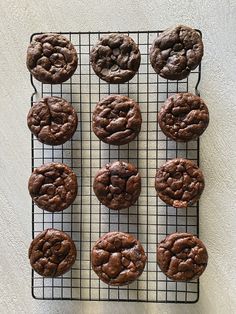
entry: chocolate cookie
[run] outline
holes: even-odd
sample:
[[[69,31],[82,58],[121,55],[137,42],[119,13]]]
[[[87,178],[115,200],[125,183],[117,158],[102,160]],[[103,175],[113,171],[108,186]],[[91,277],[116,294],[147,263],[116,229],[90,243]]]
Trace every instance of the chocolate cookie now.
[[[58,84],[63,82],[69,79],[74,73],[77,67],[78,59],[76,50],[72,44],[68,39],[63,36],[59,34],[54,34],[48,33],[34,36],[28,48],[27,53],[27,61],[26,63],[28,68],[31,73],[35,78],[43,83],[50,84]]]
[[[52,145],[59,145],[64,143],[72,137],[76,130],[78,121],[76,112],[74,108],[65,100],[61,98],[57,97],[45,97],[33,105],[30,110],[28,114],[27,119],[28,126],[31,131],[37,138],[41,142],[45,144]]]
[[[111,209],[117,210],[127,208],[134,204],[137,200],[140,194],[141,190],[141,178],[136,167],[131,164],[120,161],[114,161],[116,162],[106,164],[103,168],[99,170],[95,177],[93,185],[94,192],[101,203]]]
[[[132,38],[124,34],[112,33],[113,34],[104,35],[97,43],[92,49],[90,53],[90,60],[94,71],[99,77],[107,82],[112,83],[123,83],[133,78],[139,68],[141,58],[139,49],[137,45]]]
[[[172,28],[167,29],[156,38],[153,43],[150,52],[150,58],[151,64],[156,73],[163,77],[167,79],[174,80],[181,80],[185,78],[190,74],[191,70],[193,70],[198,66],[201,61],[203,54],[203,43],[201,37],[198,32],[191,28],[183,25],[179,25]]]
[[[185,208],[199,200],[204,188],[204,177],[202,172],[194,162],[190,160],[181,158],[176,158],[178,159],[173,159],[167,162],[157,170],[155,181],[155,186],[158,196],[167,204],[177,208]]]
[[[103,99],[97,104],[93,113],[93,130],[96,135],[104,142],[110,144],[116,145],[120,145],[128,143],[134,139],[138,134],[140,132],[142,120],[140,109],[138,104],[133,100],[125,96],[119,95],[112,95]]]
[[[161,109],[158,115],[158,121],[161,129],[166,136],[171,138],[176,141],[187,141],[192,140],[200,136],[204,132],[208,125],[209,121],[209,114],[207,106],[204,102],[200,97],[190,93],[179,93],[169,97],[164,104]]]
[[[206,248],[202,242],[202,241],[192,234],[188,233],[172,233],[162,240],[158,246],[157,251],[157,262],[162,272],[169,278],[176,281],[187,281],[199,278],[199,277],[204,271],[207,265],[208,260],[208,256]]]
[[[68,234],[62,231],[55,229],[47,229],[37,235],[31,243],[28,254],[32,268],[40,275],[46,277],[56,277],[62,275],[70,270],[76,259],[76,249],[75,245],[73,241]]]
[[[65,209],[71,205],[75,199],[77,194],[77,179],[75,173],[67,166],[65,164],[52,162],[52,163],[45,164],[35,169],[29,179],[28,186],[29,192],[35,204],[39,207],[45,210],[52,212],[56,212],[61,211]]]
[[[109,285],[119,286],[124,285],[128,285],[139,277],[142,273],[144,269],[146,262],[147,258],[145,254],[144,250],[140,242],[131,235],[126,233],[120,232],[109,232],[101,237],[95,244],[92,250],[91,255],[92,267],[95,272],[101,280]]]

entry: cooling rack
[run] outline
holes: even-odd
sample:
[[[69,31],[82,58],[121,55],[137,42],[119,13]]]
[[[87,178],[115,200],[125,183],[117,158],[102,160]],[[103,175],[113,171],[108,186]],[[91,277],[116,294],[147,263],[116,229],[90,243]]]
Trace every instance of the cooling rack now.
[[[111,32],[59,32],[71,40],[77,50],[79,59],[78,67],[74,75],[67,81],[62,84],[54,85],[48,85],[40,83],[31,77],[31,83],[35,91],[31,98],[31,105],[40,98],[51,95],[65,98],[74,106],[78,114],[78,127],[73,139],[62,145],[53,147],[42,144],[32,135],[32,169],[44,163],[53,161],[65,163],[72,168],[77,175],[78,181],[78,193],[74,204],[62,212],[50,213],[42,210],[32,204],[32,238],[44,229],[53,227],[63,230],[71,235],[76,244],[77,250],[77,259],[71,271],[58,278],[43,278],[32,270],[32,296],[37,299],[97,300],[114,301],[192,303],[197,302],[199,295],[199,281],[195,280],[187,283],[170,281],[159,269],[156,262],[156,244],[168,234],[175,231],[190,232],[198,235],[199,223],[199,205],[191,206],[186,209],[178,209],[165,205],[156,195],[154,187],[154,179],[157,168],[167,160],[178,157],[188,158],[199,164],[199,140],[192,141],[187,143],[177,143],[166,138],[157,124],[157,111],[169,95],[178,92],[194,92],[199,94],[198,89],[201,73],[201,66],[192,72],[188,78],[180,81],[172,81],[163,79],[154,72],[149,61],[149,50],[152,42],[162,31],[123,31],[138,43],[141,53],[141,64],[138,72],[132,80],[124,84],[111,85],[99,79],[92,70],[89,61],[89,52],[94,44],[101,35]],[[138,280],[128,286],[116,287],[110,287],[98,279],[97,275],[92,271],[90,263],[90,253],[93,243],[104,233],[117,230],[130,233],[140,240],[148,256],[148,261],[144,271]],[[100,99],[109,94],[122,94],[127,95],[135,100],[140,104],[143,122],[141,131],[137,139],[128,144],[118,147],[103,143],[91,132],[91,116],[95,105]],[[133,206],[125,210],[118,211],[110,210],[99,203],[93,192],[92,185],[94,176],[98,169],[110,161],[121,160],[130,162],[138,166],[142,179],[142,190],[138,202]]]

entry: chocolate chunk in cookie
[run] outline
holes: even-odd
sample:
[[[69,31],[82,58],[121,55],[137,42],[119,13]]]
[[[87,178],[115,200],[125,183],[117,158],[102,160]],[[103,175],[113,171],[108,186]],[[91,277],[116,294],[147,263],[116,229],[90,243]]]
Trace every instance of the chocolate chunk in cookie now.
[[[112,83],[123,83],[133,78],[139,68],[141,58],[139,49],[137,45],[132,38],[124,34],[112,33],[104,36],[98,40],[97,44],[93,47],[90,53],[90,60],[94,71],[99,77],[107,82]]]
[[[197,138],[204,132],[208,125],[209,121],[209,114],[207,106],[204,102],[200,97],[190,93],[179,93],[169,97],[164,104],[160,110],[158,116],[158,120],[160,127],[165,135],[170,138],[176,141],[187,141],[192,140]]]
[[[92,250],[91,255],[92,267],[95,272],[101,280],[109,285],[119,286],[124,285],[128,285],[139,277],[142,273],[144,269],[146,262],[147,258],[145,254],[144,250],[140,242],[131,235],[126,233],[120,232],[109,232],[101,237],[95,244]]]
[[[114,161],[116,162],[106,164],[103,168],[99,170],[95,177],[93,185],[94,192],[101,203],[111,209],[117,210],[127,208],[134,204],[137,200],[140,194],[141,190],[141,178],[136,167],[129,163],[118,161]]]
[[[56,212],[61,211],[65,209],[71,205],[75,199],[77,194],[77,179],[75,173],[67,166],[65,164],[52,162],[52,163],[45,164],[35,169],[29,179],[28,186],[29,192],[35,204],[39,207],[45,210],[52,212]]]
[[[203,54],[203,43],[201,37],[198,32],[191,28],[183,25],[179,25],[177,26],[166,30],[157,37],[154,41],[150,50],[150,58],[151,64],[156,73],[163,77],[167,79],[174,80],[181,80],[187,77],[193,69],[194,70],[198,65],[201,61]]]
[[[47,229],[37,235],[31,243],[28,254],[32,268],[40,275],[46,277],[56,277],[62,275],[70,270],[76,259],[76,249],[75,245],[73,241],[68,234],[62,231],[55,229]]]
[[[134,139],[138,134],[140,132],[142,120],[140,109],[138,104],[133,100],[125,96],[119,95],[112,95],[105,98],[98,102],[93,113],[93,131],[103,142],[114,145],[120,145],[128,143]]]
[[[208,260],[208,256],[206,248],[202,241],[192,234],[188,233],[172,233],[162,240],[158,246],[157,251],[157,262],[162,272],[169,278],[175,281],[188,281],[199,278],[206,268]]]
[[[48,34],[35,35],[32,40],[28,48],[27,53],[27,61],[26,63],[28,68],[31,73],[35,78],[43,83],[50,84],[58,84],[63,82],[69,79],[74,73],[77,67],[78,59],[76,50],[71,42],[65,37],[59,34],[48,33]]]
[[[178,159],[173,159],[167,162],[158,169],[156,174],[155,181],[155,186],[158,196],[167,204],[177,208],[185,208],[199,200],[204,188],[204,177],[202,172],[194,162],[190,160],[181,158],[176,158]]]
[[[76,112],[74,108],[65,100],[61,98],[57,97],[45,97],[33,105],[30,110],[28,114],[27,119],[28,126],[31,131],[37,138],[41,142],[45,144],[52,145],[59,145],[64,143],[72,137],[76,130],[78,121]]]

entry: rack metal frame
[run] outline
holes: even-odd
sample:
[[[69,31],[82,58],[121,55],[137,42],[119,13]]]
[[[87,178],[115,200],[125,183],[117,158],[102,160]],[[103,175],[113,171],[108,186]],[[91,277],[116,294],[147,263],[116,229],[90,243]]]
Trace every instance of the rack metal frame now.
[[[167,160],[178,157],[189,158],[199,164],[199,140],[192,141],[187,143],[177,143],[166,138],[159,128],[157,121],[158,110],[168,96],[177,92],[194,92],[199,95],[198,87],[201,76],[201,65],[191,73],[187,79],[180,81],[172,81],[163,79],[154,72],[149,61],[149,51],[151,43],[162,31],[123,31],[136,41],[141,51],[141,64],[138,72],[132,80],[124,84],[109,84],[99,79],[91,68],[89,60],[89,53],[96,40],[104,34],[111,33],[107,32],[58,32],[71,40],[77,50],[79,61],[75,74],[67,81],[62,84],[53,85],[43,84],[35,80],[31,74],[30,79],[34,92],[31,98],[31,106],[39,98],[52,95],[64,98],[74,106],[78,114],[78,128],[73,138],[63,145],[53,147],[42,144],[32,135],[32,169],[44,163],[53,161],[65,163],[73,169],[77,175],[78,181],[78,194],[74,204],[62,212],[58,213],[51,213],[41,210],[32,203],[32,239],[45,228],[57,228],[63,230],[71,235],[77,247],[77,259],[71,271],[58,278],[43,278],[32,270],[32,296],[37,299],[126,301],[131,302],[190,303],[196,303],[199,297],[199,280],[189,282],[173,282],[164,276],[156,264],[156,247],[160,240],[170,233],[177,231],[186,231],[199,235],[199,204],[183,209],[178,209],[165,205],[156,195],[154,180],[156,169]],[[101,282],[91,268],[90,261],[90,253],[93,243],[104,233],[115,230],[133,233],[142,242],[148,257],[148,261],[144,271],[138,280],[128,286],[120,287],[111,287]],[[120,146],[114,146],[103,143],[92,133],[91,126],[92,112],[96,102],[108,94],[124,94],[134,99],[140,104],[143,121],[140,134],[135,140],[128,144]],[[97,170],[107,163],[116,160],[125,160],[135,164],[139,169],[142,179],[142,190],[138,202],[133,206],[125,210],[118,211],[110,210],[99,203],[93,192],[92,185],[94,176]],[[33,33],[30,40],[35,36],[40,33]]]

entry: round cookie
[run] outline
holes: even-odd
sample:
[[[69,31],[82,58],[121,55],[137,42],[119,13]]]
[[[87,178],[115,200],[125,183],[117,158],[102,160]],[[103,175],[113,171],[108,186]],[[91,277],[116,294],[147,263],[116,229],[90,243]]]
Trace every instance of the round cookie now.
[[[106,164],[103,168],[98,171],[94,179],[93,188],[94,192],[101,203],[111,209],[117,210],[127,208],[134,204],[137,200],[140,194],[141,190],[141,178],[135,166],[131,164],[120,161],[114,161],[116,162]]]
[[[179,93],[169,97],[164,104],[160,110],[158,117],[158,121],[161,129],[166,136],[176,141],[182,141],[184,142],[198,138],[205,130],[207,128],[209,121],[209,114],[207,106],[204,102],[200,97],[190,93]]]
[[[181,80],[187,77],[193,69],[194,70],[198,65],[201,61],[203,54],[203,43],[201,37],[198,32],[191,28],[183,25],[178,25],[178,26],[170,28],[161,33],[154,41],[150,50],[150,58],[151,64],[156,73],[164,78],[172,80]]]
[[[132,38],[124,34],[115,33],[111,33],[100,38],[96,44],[92,49],[90,53],[90,61],[94,71],[99,77],[109,83],[123,83],[132,79],[138,70],[139,69],[141,57],[139,49],[137,45]]]
[[[121,145],[126,144],[133,140],[137,136],[141,129],[142,119],[139,105],[135,101],[131,99],[126,96],[118,95],[111,95],[98,102],[94,110],[93,115],[93,130],[97,137],[106,143],[114,145]]]
[[[28,186],[29,192],[35,204],[39,207],[50,212],[57,212],[61,211],[65,209],[71,205],[75,199],[77,194],[77,179],[75,174],[66,164],[52,162],[43,165],[37,168],[35,168],[29,179]]]
[[[35,35],[32,40],[28,48],[27,53],[27,59],[26,63],[28,68],[31,73],[35,78],[43,83],[50,84],[58,84],[63,82],[69,79],[74,73],[77,67],[78,62],[78,58],[76,50],[71,42],[65,37],[59,34],[46,33],[46,34]]]
[[[146,262],[147,258],[145,254],[144,250],[140,242],[133,236],[129,234],[121,232],[109,232],[101,237],[95,244],[92,250],[91,255],[92,267],[95,272],[102,281],[109,285],[117,286],[128,285],[139,277],[142,273],[144,269]]]
[[[31,131],[37,138],[41,142],[45,144],[52,145],[59,145],[64,143],[72,137],[76,130],[78,121],[76,112],[74,108],[64,99],[55,96],[53,97],[46,97],[40,100],[32,106],[28,114],[27,119],[28,126]]]
[[[46,277],[57,277],[62,275],[70,270],[76,259],[76,249],[75,245],[73,241],[68,234],[62,231],[55,229],[47,229],[42,232],[35,237],[31,243],[28,254],[32,268],[40,275]]]
[[[176,208],[185,208],[193,204],[198,201],[203,191],[204,187],[204,177],[202,172],[199,168],[193,161],[186,159],[180,158],[170,160],[160,167],[157,171],[155,179],[155,186],[158,196],[167,204],[172,206]]]
[[[208,260],[208,256],[207,251],[205,246],[199,238],[190,233],[173,233],[168,235],[165,239],[161,241],[157,248],[157,262],[162,272],[169,278],[175,281],[188,281],[199,278],[206,268]]]

